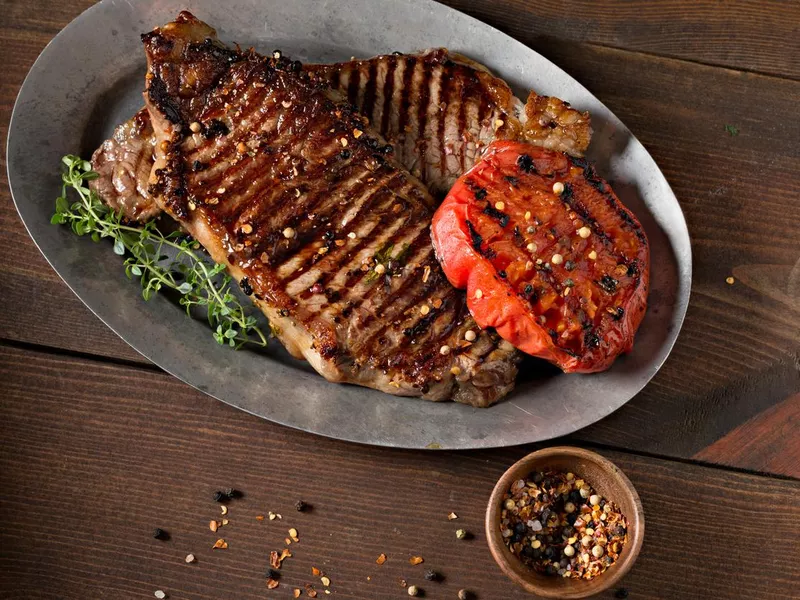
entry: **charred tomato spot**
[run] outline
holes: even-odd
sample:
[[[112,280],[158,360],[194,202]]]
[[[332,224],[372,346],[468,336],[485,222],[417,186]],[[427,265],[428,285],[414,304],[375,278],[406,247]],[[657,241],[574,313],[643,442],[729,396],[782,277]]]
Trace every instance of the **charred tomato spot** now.
[[[533,160],[531,156],[527,154],[521,154],[517,160],[517,164],[520,170],[524,172],[529,174],[536,173],[536,169]]]
[[[487,215],[498,221],[498,222],[503,229],[508,225],[510,219],[509,215],[497,209],[490,205],[487,205],[482,212]]]
[[[598,347],[600,343],[600,339],[598,335],[594,330],[590,330],[585,333],[584,338],[584,343],[586,347],[590,348],[594,348]]]
[[[609,294],[611,294],[615,292],[619,283],[619,281],[608,275],[603,275],[600,280],[597,281],[597,285],[604,291]]]
[[[481,252],[481,246],[483,242],[483,238],[476,230],[474,226],[471,221],[467,220],[466,222],[471,238],[471,244],[473,248],[479,252]]]

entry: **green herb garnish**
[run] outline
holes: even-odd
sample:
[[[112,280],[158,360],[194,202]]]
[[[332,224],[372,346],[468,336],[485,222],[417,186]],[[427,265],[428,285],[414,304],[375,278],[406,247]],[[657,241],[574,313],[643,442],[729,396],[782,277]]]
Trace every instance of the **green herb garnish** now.
[[[78,236],[90,235],[96,243],[105,238],[113,239],[113,250],[119,256],[128,255],[124,262],[127,278],[138,277],[142,286],[142,296],[146,301],[162,289],[172,290],[180,294],[180,302],[190,316],[193,307],[204,307],[216,341],[237,348],[249,343],[264,347],[268,344],[267,338],[257,325],[257,320],[243,307],[231,289],[232,278],[225,272],[225,266],[219,264],[209,265],[202,256],[200,244],[179,231],[163,235],[152,221],[139,227],[127,224],[122,216],[103,203],[88,186],[88,181],[98,178],[98,174],[91,170],[91,164],[77,156],[67,154],[62,160],[66,167],[62,175],[62,194],[56,201],[56,210],[50,223],[69,225]],[[69,188],[77,194],[78,199],[71,204],[67,197]],[[172,260],[165,254],[170,249],[178,253]]]
[[[410,248],[409,244],[404,243],[401,249],[396,256],[392,256],[395,246],[391,243],[387,243],[382,249],[377,252],[373,257],[375,264],[369,274],[365,279],[365,283],[370,284],[377,280],[381,275],[385,273],[391,276],[394,270],[403,266],[407,258]]]
[[[728,124],[724,127],[726,132],[731,136],[737,136],[739,132],[738,128],[733,125]]]

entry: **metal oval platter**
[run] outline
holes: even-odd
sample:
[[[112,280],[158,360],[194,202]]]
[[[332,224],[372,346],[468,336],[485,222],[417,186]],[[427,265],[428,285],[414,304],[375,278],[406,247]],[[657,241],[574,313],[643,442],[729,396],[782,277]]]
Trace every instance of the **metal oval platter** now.
[[[31,236],[52,266],[76,294],[102,320],[140,353],[173,375],[216,398],[266,419],[326,436],[371,444],[411,448],[470,448],[505,446],[548,439],[567,434],[601,419],[627,402],[652,378],[667,357],[680,328],[688,301],[691,276],[691,245],[681,209],[666,180],[646,150],[611,112],[582,86],[548,60],[495,29],[429,0],[310,0],[234,1],[104,0],[73,21],[45,49],[29,73],[15,105],[8,138],[8,173],[15,204]],[[206,323],[188,318],[181,307],[165,296],[142,301],[138,282],[126,279],[120,258],[111,251],[110,242],[95,244],[49,222],[60,187],[60,157],[75,152],[85,157],[141,106],[145,60],[139,35],[171,20],[185,8],[217,29],[221,39],[267,53],[276,48],[303,62],[330,62],[385,53],[443,46],[481,62],[508,81],[523,99],[529,89],[566,99],[581,110],[590,110],[595,131],[589,157],[643,224],[650,239],[652,256],[650,304],[633,352],[617,361],[610,371],[593,375],[564,375],[536,360],[524,361],[516,390],[506,399],[490,409],[396,397],[364,388],[328,383],[305,364],[291,359],[276,340],[266,352],[236,351],[216,344]]]

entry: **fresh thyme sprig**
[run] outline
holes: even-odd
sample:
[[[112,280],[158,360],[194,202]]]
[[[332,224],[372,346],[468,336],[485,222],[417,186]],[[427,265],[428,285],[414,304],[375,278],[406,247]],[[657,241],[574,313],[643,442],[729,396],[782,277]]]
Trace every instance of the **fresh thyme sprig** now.
[[[193,306],[205,307],[216,342],[237,348],[248,343],[266,347],[267,338],[258,326],[257,321],[242,305],[231,290],[231,278],[220,264],[209,265],[199,252],[200,244],[177,231],[164,235],[152,221],[140,226],[129,225],[121,215],[104,204],[88,186],[89,181],[98,177],[97,173],[91,170],[91,164],[77,156],[67,154],[62,160],[66,167],[62,175],[63,182],[61,195],[56,199],[56,210],[50,221],[54,224],[68,224],[78,236],[90,235],[96,243],[105,238],[112,238],[114,252],[120,256],[129,255],[124,262],[127,278],[138,277],[141,283],[143,299],[148,300],[162,289],[173,290],[181,295],[179,301],[190,316]],[[77,193],[77,200],[71,203],[67,196],[70,189]],[[169,248],[178,253],[171,261],[165,253]]]

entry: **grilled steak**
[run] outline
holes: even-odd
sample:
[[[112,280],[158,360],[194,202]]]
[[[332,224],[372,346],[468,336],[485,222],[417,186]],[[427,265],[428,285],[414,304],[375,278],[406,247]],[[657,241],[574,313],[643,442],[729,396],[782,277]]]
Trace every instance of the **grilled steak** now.
[[[581,156],[589,144],[591,133],[589,115],[576,110],[557,98],[541,96],[531,92],[525,105],[515,97],[505,82],[489,73],[485,67],[458,55],[450,55],[446,49],[438,49],[415,55],[396,54],[329,65],[306,65],[303,69],[325,78],[368,118],[373,128],[393,144],[398,161],[430,187],[437,201],[443,198],[457,178],[474,165],[485,145],[496,139],[515,139]],[[140,111],[132,121],[117,128],[112,139],[105,142],[94,154],[92,163],[101,176],[90,185],[113,207],[123,210],[129,219],[146,221],[160,210],[144,191],[149,170],[144,168],[152,158],[152,131],[146,112]]]
[[[112,137],[104,142],[92,155],[92,168],[99,174],[98,178],[90,181],[90,186],[112,208],[123,213],[127,218],[144,222],[151,219],[161,212],[148,190],[149,179],[153,163],[153,149],[155,138],[149,115],[146,109],[142,108],[134,117],[117,127]]]
[[[325,83],[277,53],[268,60],[252,51],[231,50],[216,41],[215,31],[185,11],[174,22],[143,36],[148,62],[146,101],[157,139],[151,190],[158,204],[202,244],[216,262],[225,264],[244,290],[267,315],[287,349],[296,357],[303,357],[328,380],[363,385],[394,394],[464,402],[477,406],[488,406],[513,388],[518,353],[492,333],[480,330],[472,343],[465,334],[474,327],[463,294],[450,286],[435,259],[428,233],[435,202],[424,186],[397,163],[390,148]]]
[[[440,48],[417,54],[394,54],[328,65],[308,65],[307,69],[324,77],[350,101],[395,147],[400,161],[427,185],[436,198],[443,198],[458,178],[479,160],[485,147],[494,140],[519,140],[581,156],[590,142],[591,131],[589,113],[580,113],[559,99],[539,96],[532,91],[524,106],[505,82],[474,61]]]

